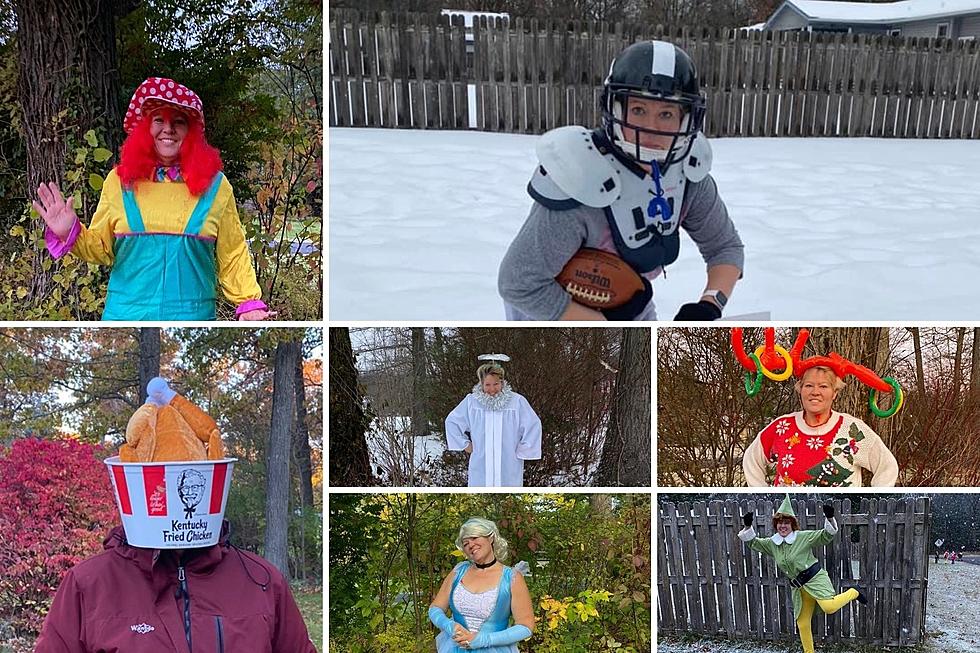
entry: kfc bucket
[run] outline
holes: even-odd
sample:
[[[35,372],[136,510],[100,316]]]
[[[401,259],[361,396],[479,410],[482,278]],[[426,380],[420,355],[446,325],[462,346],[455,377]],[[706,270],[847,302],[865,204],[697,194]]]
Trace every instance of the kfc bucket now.
[[[105,461],[112,479],[119,512],[128,542],[132,546],[159,549],[180,549],[204,547],[218,543],[234,465],[237,459],[159,463],[122,463],[116,455]]]

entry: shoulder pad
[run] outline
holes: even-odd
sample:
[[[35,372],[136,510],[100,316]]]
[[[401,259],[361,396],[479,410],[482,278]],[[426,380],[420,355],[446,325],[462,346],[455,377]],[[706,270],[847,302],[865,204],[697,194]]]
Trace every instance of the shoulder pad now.
[[[707,176],[710,171],[713,157],[711,148],[706,136],[699,131],[695,136],[691,149],[684,162],[684,169],[685,177],[690,181],[696,183],[701,181]]]
[[[572,198],[554,183],[543,167],[539,164],[527,186],[527,190],[530,196],[537,202],[550,210],[561,211],[569,210],[578,207],[581,203]]]
[[[538,174],[543,172],[542,177],[550,178],[550,183],[566,197],[590,207],[601,208],[611,205],[621,194],[621,183],[617,173],[611,163],[596,147],[590,130],[580,126],[568,126],[549,131],[540,138],[536,147],[539,164]]]

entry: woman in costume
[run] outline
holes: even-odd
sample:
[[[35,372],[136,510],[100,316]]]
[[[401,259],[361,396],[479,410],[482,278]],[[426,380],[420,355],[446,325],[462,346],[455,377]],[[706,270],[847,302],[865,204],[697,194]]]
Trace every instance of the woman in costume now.
[[[456,566],[443,582],[428,611],[430,621],[441,631],[436,639],[437,653],[458,653],[465,650],[480,650],[489,653],[518,653],[517,643],[531,637],[534,626],[534,618],[531,598],[522,574],[503,564],[508,554],[507,542],[500,534],[494,522],[479,518],[471,518],[462,525],[455,543],[468,559]],[[515,625],[509,626],[512,617]]]
[[[103,320],[215,320],[217,287],[235,307],[238,320],[263,320],[272,315],[263,301],[231,186],[221,171],[223,165],[219,153],[205,139],[203,105],[196,93],[173,80],[155,77],[145,80],[133,94],[123,124],[127,137],[121,148],[119,164],[106,177],[97,209],[89,226],[82,224],[73,208],[72,197],[64,198],[55,183],[42,183],[33,206],[46,223],[45,242],[50,253],[57,259],[69,252],[88,262],[112,266],[103,316]]]
[[[464,451],[470,454],[468,470],[468,486],[523,486],[523,473],[524,461],[541,459],[542,423],[524,396],[513,391],[505,378],[504,368],[498,363],[510,361],[508,356],[500,354],[484,354],[478,359],[490,361],[481,365],[477,371],[479,382],[446,418],[445,429],[449,450]]]
[[[796,384],[802,407],[801,411],[781,416],[768,425],[747,448],[743,457],[743,468],[748,486],[766,487],[770,464],[775,465],[773,485],[838,487],[862,485],[861,468],[869,470],[872,475],[871,486],[894,487],[899,469],[896,459],[878,435],[863,421],[851,415],[834,411],[833,402],[845,384],[832,369],[820,365],[807,370]]]
[[[863,604],[868,603],[865,595],[854,587],[837,594],[826,571],[821,566],[812,552],[813,547],[829,544],[839,530],[835,517],[835,509],[829,504],[823,506],[825,520],[823,530],[801,530],[788,494],[778,509],[773,515],[772,522],[775,534],[767,538],[758,537],[753,527],[754,514],[743,515],[744,529],[738,533],[738,538],[753,550],[773,557],[778,569],[790,579],[794,612],[804,653],[814,653],[811,623],[815,605],[819,605],[825,614],[835,613],[843,606],[856,599]]]

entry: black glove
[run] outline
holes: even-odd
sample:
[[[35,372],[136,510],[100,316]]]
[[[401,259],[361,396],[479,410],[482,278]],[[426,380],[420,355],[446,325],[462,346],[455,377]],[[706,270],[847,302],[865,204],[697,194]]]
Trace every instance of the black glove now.
[[[632,321],[644,310],[652,298],[653,294],[652,286],[646,277],[639,276],[644,286],[643,290],[637,291],[627,303],[615,308],[599,309],[608,321]]]
[[[710,301],[706,300],[702,300],[696,303],[689,303],[682,305],[674,319],[676,321],[711,321],[719,319],[722,315],[722,311],[717,305]]]
[[[752,527],[754,522],[754,515],[751,513],[742,516],[742,520],[746,528],[747,527]]]
[[[835,514],[835,509],[832,504],[825,504],[823,507],[823,512],[826,518],[830,519],[834,518]]]

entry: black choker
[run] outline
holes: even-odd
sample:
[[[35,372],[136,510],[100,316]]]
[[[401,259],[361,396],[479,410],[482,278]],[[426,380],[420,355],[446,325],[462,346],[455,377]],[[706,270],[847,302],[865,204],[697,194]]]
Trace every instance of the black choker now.
[[[497,563],[497,559],[495,558],[490,562],[485,564],[481,564],[475,561],[473,563],[477,568],[482,569],[486,569],[491,567]]]

